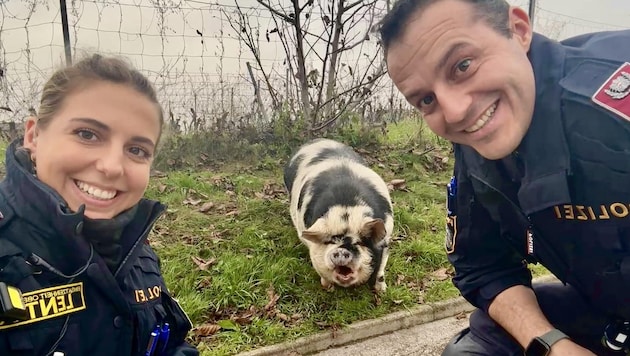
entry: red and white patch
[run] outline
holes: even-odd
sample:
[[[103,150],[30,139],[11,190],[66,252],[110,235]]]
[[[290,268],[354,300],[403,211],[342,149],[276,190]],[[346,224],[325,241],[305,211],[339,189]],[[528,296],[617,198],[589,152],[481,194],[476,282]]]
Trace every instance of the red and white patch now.
[[[619,115],[630,122],[630,63],[625,63],[610,77],[607,80],[592,97],[593,102]]]

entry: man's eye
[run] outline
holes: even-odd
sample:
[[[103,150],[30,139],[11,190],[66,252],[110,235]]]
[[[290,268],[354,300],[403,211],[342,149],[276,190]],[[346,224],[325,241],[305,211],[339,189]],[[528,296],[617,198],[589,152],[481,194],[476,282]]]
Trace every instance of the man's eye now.
[[[424,97],[423,97],[420,102],[420,106],[421,108],[429,106],[433,103],[435,99],[433,95],[428,95]]]
[[[463,60],[457,64],[457,68],[456,68],[458,72],[466,72],[469,68],[471,64],[471,59],[467,59]]]

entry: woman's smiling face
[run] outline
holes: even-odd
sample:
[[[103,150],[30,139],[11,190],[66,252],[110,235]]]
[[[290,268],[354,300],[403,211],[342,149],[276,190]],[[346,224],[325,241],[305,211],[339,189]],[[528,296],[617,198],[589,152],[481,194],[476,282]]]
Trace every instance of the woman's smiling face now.
[[[51,187],[61,195],[72,210],[77,211],[84,203],[86,216],[93,219],[110,219],[137,204],[144,194],[148,184],[151,165],[161,130],[160,113],[157,105],[132,87],[107,81],[95,80],[69,93],[63,100],[60,107],[43,128],[38,126],[35,118],[28,119],[23,146],[30,150],[35,164],[38,179]]]

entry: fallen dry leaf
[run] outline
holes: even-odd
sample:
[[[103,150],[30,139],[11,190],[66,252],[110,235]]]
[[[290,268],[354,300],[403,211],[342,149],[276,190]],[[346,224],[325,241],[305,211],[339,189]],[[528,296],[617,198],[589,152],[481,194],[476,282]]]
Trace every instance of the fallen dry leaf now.
[[[454,317],[458,320],[466,319],[467,318],[467,314],[466,313],[462,311],[463,312],[461,312]]]
[[[165,189],[166,191],[167,186],[163,184],[159,184],[158,186],[158,190],[160,193],[164,193]]]
[[[285,322],[289,321],[289,316],[285,315],[287,314],[282,313],[278,313],[277,312],[276,317],[279,319]]]
[[[202,201],[201,199],[197,199],[187,198],[181,203],[185,205],[190,205],[195,206],[201,203]]]
[[[271,285],[267,292],[267,294],[269,301],[265,307],[264,306],[264,310],[268,312],[274,310],[276,306],[277,301],[279,300],[280,296],[276,294],[274,289]]]
[[[195,195],[197,196],[201,196],[202,198],[209,199],[209,197],[208,195],[201,192],[199,192],[193,189],[189,189],[188,191],[188,195],[191,196]]]
[[[213,202],[205,202],[198,210],[198,211],[203,213],[207,212],[212,209],[215,205]]]
[[[382,300],[381,296],[377,293],[373,293],[374,303],[376,306],[380,306],[382,304]]]
[[[217,259],[213,258],[209,260],[205,260],[195,256],[191,256],[191,258],[196,265],[197,265],[199,269],[204,271],[208,269],[211,266],[216,263],[216,260]]]
[[[203,289],[207,288],[211,286],[211,277],[205,277],[198,282],[196,286],[196,290],[199,291]]]
[[[406,185],[406,181],[403,179],[392,179],[388,184],[388,188],[391,192],[391,190],[396,190],[409,192],[409,191]]]
[[[405,179],[393,179],[390,181],[390,185],[391,184],[395,186],[397,186],[405,183],[406,182]]]
[[[193,328],[195,335],[200,336],[210,336],[218,332],[221,328],[219,325],[215,324],[204,324],[200,326],[194,329]]]
[[[431,273],[431,277],[439,281],[447,280],[450,276],[447,268],[441,268]]]
[[[291,319],[294,320],[299,320],[303,319],[303,315],[300,313],[296,313],[292,315],[291,314]]]
[[[150,175],[152,177],[166,177],[167,175],[167,174],[161,171],[157,170],[151,170]]]
[[[236,323],[242,326],[245,325],[251,324],[254,318],[257,314],[257,310],[254,306],[250,306],[249,310],[241,315],[236,315],[231,317],[231,321],[232,320]]]
[[[404,281],[406,277],[404,275],[400,274],[398,274],[396,279],[395,284],[396,285],[398,286],[399,285]]]

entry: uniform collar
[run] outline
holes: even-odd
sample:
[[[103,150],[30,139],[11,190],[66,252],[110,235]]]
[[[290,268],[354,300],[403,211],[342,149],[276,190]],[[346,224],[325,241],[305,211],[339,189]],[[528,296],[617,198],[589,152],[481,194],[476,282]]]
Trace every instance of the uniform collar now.
[[[517,194],[519,205],[526,215],[559,204],[571,202],[567,176],[570,172],[570,155],[565,133],[561,109],[561,87],[558,82],[563,78],[565,51],[562,45],[539,34],[534,34],[528,55],[534,71],[536,90],[536,98],[532,123],[517,150],[524,166],[524,174]],[[497,168],[499,161],[486,160],[470,147],[462,147],[463,157],[470,172],[502,192],[504,184]]]
[[[75,212],[71,211],[64,200],[54,189],[38,180],[36,176],[16,158],[17,149],[21,147],[21,139],[15,139],[6,150],[6,177],[3,183],[2,188],[9,203],[17,216],[30,221],[36,221],[39,228],[48,235],[54,235],[56,231],[64,236],[77,236],[82,232],[83,222],[83,211]]]

